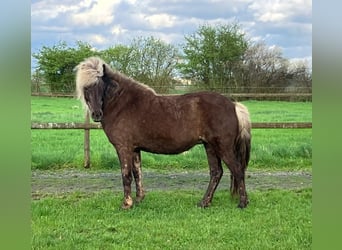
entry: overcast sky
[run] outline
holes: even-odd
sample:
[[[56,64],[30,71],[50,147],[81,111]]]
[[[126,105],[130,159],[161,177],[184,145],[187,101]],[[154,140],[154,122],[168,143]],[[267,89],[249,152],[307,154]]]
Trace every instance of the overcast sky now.
[[[253,40],[263,40],[269,46],[276,46],[281,48],[285,58],[291,59],[307,59],[311,65],[312,55],[312,1],[308,0],[158,0],[55,0],[32,0],[31,11],[31,42],[32,52],[37,52],[43,46],[51,46],[56,44],[60,41],[66,41],[68,45],[73,46],[77,40],[87,42],[98,49],[104,49],[117,44],[130,44],[133,38],[140,36],[153,36],[175,45],[184,44],[184,36],[195,33],[200,25],[231,24],[236,21],[245,32],[247,37]]]

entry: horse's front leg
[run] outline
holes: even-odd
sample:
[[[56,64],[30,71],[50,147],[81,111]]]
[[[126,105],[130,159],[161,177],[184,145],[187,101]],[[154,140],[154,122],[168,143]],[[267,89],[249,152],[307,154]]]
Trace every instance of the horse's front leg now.
[[[133,157],[133,175],[135,180],[136,186],[136,197],[135,201],[138,203],[142,201],[144,199],[145,195],[145,194],[142,183],[142,177],[141,160],[141,156],[140,151],[136,151],[138,152],[134,152]]]
[[[120,161],[122,177],[123,186],[124,194],[124,200],[122,206],[123,209],[128,209],[132,207],[133,205],[133,200],[131,194],[132,171],[133,167],[132,168],[133,163],[132,158],[133,160],[133,153],[128,150],[122,149],[117,150]]]

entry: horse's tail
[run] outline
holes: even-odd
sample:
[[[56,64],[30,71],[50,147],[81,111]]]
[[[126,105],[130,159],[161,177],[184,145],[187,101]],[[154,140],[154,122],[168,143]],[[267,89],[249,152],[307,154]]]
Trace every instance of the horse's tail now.
[[[239,132],[235,142],[235,154],[238,160],[241,164],[242,166],[242,170],[245,171],[247,167],[250,158],[251,140],[251,125],[249,113],[247,107],[246,107],[242,104],[238,102],[235,102],[235,108],[239,126]]]

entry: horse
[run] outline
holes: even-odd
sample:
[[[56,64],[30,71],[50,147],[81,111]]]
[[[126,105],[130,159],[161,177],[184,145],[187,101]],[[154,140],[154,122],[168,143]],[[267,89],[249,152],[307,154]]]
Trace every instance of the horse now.
[[[218,93],[210,92],[198,92],[179,95],[159,95],[151,88],[113,69],[99,57],[90,57],[79,63],[76,67],[76,90],[78,98],[89,112],[93,121],[101,123],[104,132],[116,151],[120,162],[124,195],[122,208],[127,209],[144,200],[145,194],[142,182],[141,157],[141,151],[159,154],[178,154],[188,150],[197,144],[203,144],[207,156],[210,173],[210,180],[206,192],[198,205],[204,208],[210,206],[216,189],[223,174],[222,161],[227,165],[230,172],[230,192],[233,197],[239,196],[238,208],[245,208],[249,202],[245,186],[245,171],[249,162],[251,145],[251,124],[248,109],[239,102],[235,102]],[[133,177],[136,185],[136,196],[134,202],[131,193],[131,185]]]

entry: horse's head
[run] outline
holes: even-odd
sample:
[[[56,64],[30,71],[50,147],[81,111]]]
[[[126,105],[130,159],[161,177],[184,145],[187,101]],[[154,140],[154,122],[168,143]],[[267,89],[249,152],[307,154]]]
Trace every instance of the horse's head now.
[[[96,122],[100,122],[102,118],[103,114],[102,108],[103,104],[104,85],[102,80],[97,80],[99,81],[95,84],[88,86],[84,87],[84,100],[90,112],[92,119]]]
[[[104,63],[101,59],[95,57],[91,57],[82,62],[76,67],[77,71],[76,80],[76,89],[78,97],[85,105],[89,109],[92,119],[96,122],[100,122],[103,117],[103,107],[105,99],[112,90],[117,86],[114,81],[111,81],[108,77],[107,71],[110,70],[109,66]]]

